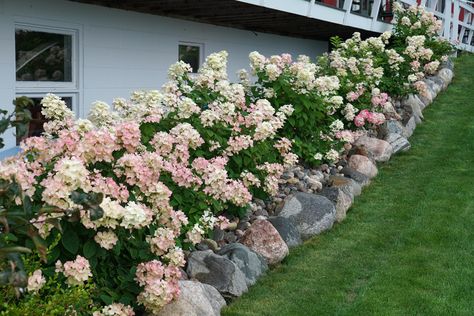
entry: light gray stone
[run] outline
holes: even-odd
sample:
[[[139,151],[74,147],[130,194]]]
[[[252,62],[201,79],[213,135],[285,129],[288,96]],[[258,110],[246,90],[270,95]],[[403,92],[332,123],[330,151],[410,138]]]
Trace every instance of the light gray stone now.
[[[345,219],[348,210],[351,206],[353,202],[354,197],[346,193],[343,189],[336,187],[325,187],[320,194],[326,197],[334,203],[336,208],[336,221],[341,222]]]
[[[423,95],[421,94],[418,95],[419,99],[422,101],[425,106],[426,107],[430,105],[433,101],[435,96],[434,93],[431,88],[430,89],[428,85],[427,88],[424,94]]]
[[[359,184],[359,188],[364,187],[370,184],[370,178],[363,174],[347,166],[345,166],[341,171],[341,173],[350,178]],[[359,190],[359,194],[354,194],[354,196],[358,196],[360,194],[361,190]]]
[[[298,193],[293,196],[288,197],[278,215],[292,220],[300,233],[302,239],[304,240],[309,238],[331,228],[335,220],[336,211],[333,203],[324,196],[307,193]]]
[[[221,308],[227,304],[224,299],[220,294],[213,286],[194,281],[179,281],[180,293],[179,297],[175,300],[163,307],[157,315],[158,316],[219,316]]]
[[[416,123],[420,123],[423,118],[422,109],[426,108],[424,104],[416,95],[410,94],[407,98],[402,101],[405,111],[407,111],[410,115],[415,117],[415,121]]]
[[[387,136],[386,141],[387,141],[391,144],[393,149],[393,153],[395,154],[402,151],[406,151],[410,149],[411,145],[407,139],[402,136],[398,134],[392,133]]]
[[[263,272],[269,269],[264,258],[244,245],[240,243],[232,243],[224,246],[218,253],[218,254],[227,258],[233,262],[245,275],[247,287],[254,284]]]
[[[360,183],[353,179],[349,177],[339,176],[332,176],[329,178],[329,182],[330,186],[339,188],[341,189],[349,195],[354,196],[358,196],[360,195],[362,190],[362,186]],[[369,181],[371,180],[366,176],[360,173],[359,173],[363,178],[364,176],[368,184]],[[345,169],[350,167],[346,167],[341,170],[341,171]],[[354,171],[354,175],[356,171]]]
[[[441,85],[436,82],[438,81],[433,80],[430,78],[425,78],[424,80],[425,82],[434,93],[435,96],[437,96],[442,89],[442,83]]]
[[[402,134],[404,129],[403,126],[400,121],[396,120],[388,120],[385,122],[379,128],[379,134],[378,136],[383,139],[384,139],[391,133],[393,133]]]
[[[294,247],[302,244],[302,240],[299,232],[295,224],[288,218],[280,216],[275,216],[268,219],[278,232],[282,238],[289,247]]]
[[[363,146],[371,155],[376,161],[384,162],[389,160],[391,155],[393,151],[391,145],[387,142],[383,140],[371,137],[361,136],[356,140],[355,145],[359,146]]]
[[[348,165],[349,167],[363,174],[364,174],[370,178],[372,178],[376,176],[378,172],[377,168],[373,162],[368,158],[365,156],[359,155],[355,154],[357,155],[353,155],[349,158]]]
[[[192,252],[188,258],[186,272],[191,279],[195,279],[199,281],[214,286],[223,296],[239,296],[248,290],[247,289],[246,278],[242,271],[229,259],[215,254],[210,250]]]
[[[404,128],[404,134],[403,132],[402,136],[408,139],[410,137],[411,137],[416,127],[416,122],[414,117],[412,116],[408,121]]]
[[[451,82],[453,78],[454,74],[452,70],[447,68],[444,68],[439,71],[437,76],[444,82],[444,88],[446,88]]]

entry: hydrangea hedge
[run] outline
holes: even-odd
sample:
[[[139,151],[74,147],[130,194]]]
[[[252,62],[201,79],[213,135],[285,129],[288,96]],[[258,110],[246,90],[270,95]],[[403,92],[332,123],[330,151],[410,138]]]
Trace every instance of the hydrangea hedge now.
[[[251,71],[256,80],[251,80],[246,71],[240,71],[240,83],[229,83],[226,70],[227,52],[210,54],[196,76],[190,76],[190,66],[182,62],[175,63],[169,70],[169,80],[160,91],[137,91],[128,99],[114,99],[112,108],[104,102],[95,102],[87,119],[74,120],[74,115],[60,98],[51,94],[42,99],[43,113],[48,120],[43,136],[24,139],[21,153],[0,163],[0,218],[8,232],[0,237],[0,248],[24,246],[37,250],[27,257],[29,278],[9,285],[17,289],[28,289],[22,300],[30,302],[38,297],[49,297],[54,290],[50,284],[52,279],[62,290],[84,288],[92,297],[90,312],[96,315],[134,315],[134,310],[155,312],[179,295],[178,281],[185,263],[184,250],[191,249],[217,226],[225,230],[231,217],[243,215],[253,197],[265,199],[277,192],[279,179],[284,170],[298,162],[312,165],[337,162],[356,136],[368,129],[375,129],[393,112],[392,98],[405,96],[412,92],[424,93],[426,88],[421,80],[425,75],[434,73],[452,50],[452,46],[436,36],[441,24],[432,15],[416,7],[405,9],[397,5],[394,30],[363,41],[358,33],[348,40],[333,39],[334,50],[313,63],[307,56],[299,56],[295,62],[288,53],[268,58],[256,52],[250,54]],[[14,277],[21,267],[8,265],[9,257],[4,257],[0,267]],[[17,235],[25,227],[32,233]],[[3,290],[9,296],[14,292]]]

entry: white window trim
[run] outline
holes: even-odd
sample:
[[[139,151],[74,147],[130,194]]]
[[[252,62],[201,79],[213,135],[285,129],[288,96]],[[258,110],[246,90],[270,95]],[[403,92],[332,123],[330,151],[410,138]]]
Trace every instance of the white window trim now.
[[[55,94],[61,98],[70,97],[72,100],[71,107],[72,105],[72,110],[77,116],[79,104],[79,96],[77,92],[59,92]],[[22,93],[17,91],[16,96],[17,97],[25,96],[29,98],[41,98],[45,97],[48,92],[37,92],[27,93],[29,92]]]
[[[71,49],[72,81],[70,82],[35,81],[16,81],[16,70],[15,73],[15,85],[17,94],[23,91],[28,93],[31,92],[40,92],[45,91],[58,93],[71,91],[78,92],[79,88],[79,65],[80,61],[79,54],[79,30],[70,28],[51,26],[40,24],[23,23],[17,22],[14,29],[22,29],[34,31],[51,33],[69,35],[72,37]]]
[[[204,62],[204,55],[205,57],[204,50],[204,43],[200,42],[184,41],[179,41],[177,47],[177,55],[179,59],[179,47],[180,45],[184,45],[198,47],[199,49],[199,68],[201,67]],[[191,74],[196,74],[198,70],[199,69],[193,69],[193,73]]]

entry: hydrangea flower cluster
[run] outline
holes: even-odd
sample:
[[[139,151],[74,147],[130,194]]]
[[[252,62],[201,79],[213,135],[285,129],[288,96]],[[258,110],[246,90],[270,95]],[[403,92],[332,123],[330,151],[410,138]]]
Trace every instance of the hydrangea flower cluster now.
[[[129,101],[119,97],[109,104],[99,101],[95,102],[87,119],[74,120],[74,114],[59,97],[49,94],[42,100],[43,114],[48,120],[43,136],[27,138],[21,145],[23,151],[17,156],[0,162],[0,179],[19,183],[23,197],[14,200],[19,205],[29,200],[37,213],[32,223],[42,238],[55,241],[51,248],[59,258],[55,268],[69,286],[75,286],[94,281],[106,296],[111,292],[124,303],[111,303],[93,315],[135,315],[144,309],[153,314],[179,295],[178,281],[185,262],[184,250],[203,240],[215,226],[225,230],[230,221],[218,214],[224,212],[238,215],[245,211],[254,196],[277,194],[279,180],[285,169],[301,160],[305,163],[336,162],[363,131],[378,128],[394,110],[390,96],[403,96],[412,91],[427,92],[424,75],[435,73],[451,47],[435,37],[440,25],[433,16],[417,7],[406,9],[396,5],[396,24],[394,32],[362,40],[359,32],[344,42],[335,40],[335,50],[313,63],[307,56],[275,55],[268,58],[254,51],[249,55],[252,74],[258,77],[253,84],[245,70],[238,73],[242,83],[230,83],[227,76],[227,53],[223,51],[210,55],[194,77],[190,75],[191,67],[182,61],[171,66],[168,73],[169,81],[159,90],[133,92]],[[28,292],[38,292],[46,281],[40,269],[28,279]],[[117,267],[109,267],[109,262],[117,262]]]
[[[49,210],[40,213],[31,221],[43,238],[53,235],[63,240],[56,248],[60,252],[68,250],[56,263],[56,270],[70,286],[80,285],[92,279],[100,287],[100,264],[124,257],[129,265],[108,273],[123,273],[117,279],[128,279],[132,282],[137,282],[141,289],[136,301],[153,314],[179,294],[178,281],[181,275],[179,269],[185,265],[184,247],[190,247],[199,242],[216,226],[225,229],[230,222],[217,214],[224,210],[228,212],[245,210],[255,192],[269,194],[276,193],[279,178],[285,166],[290,166],[298,160],[292,152],[292,141],[276,136],[294,111],[290,103],[277,109],[264,97],[248,103],[243,85],[228,83],[226,70],[227,52],[220,52],[209,56],[196,77],[190,78],[190,66],[180,62],[171,67],[169,73],[170,81],[164,85],[161,91],[140,91],[133,93],[130,100],[115,99],[112,106],[100,101],[95,102],[87,119],[74,120],[74,114],[59,97],[49,94],[42,100],[43,111],[51,128],[43,136],[27,138],[21,145],[23,151],[17,157],[0,162],[0,178],[7,180],[16,179],[33,203]],[[112,303],[96,315],[133,315],[132,307]],[[39,269],[30,279],[29,290],[38,292],[45,280]],[[87,247],[76,246],[82,236],[86,236]],[[70,261],[71,251],[77,257]]]

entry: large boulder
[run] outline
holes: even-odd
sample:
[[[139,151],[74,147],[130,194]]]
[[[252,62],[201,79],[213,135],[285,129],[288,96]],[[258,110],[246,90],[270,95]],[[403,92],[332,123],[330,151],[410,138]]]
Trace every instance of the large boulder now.
[[[437,76],[430,76],[426,78],[428,79],[435,83],[437,87],[434,87],[437,89],[437,93],[444,89],[444,81],[440,78]]]
[[[302,239],[304,240],[309,238],[331,228],[335,220],[336,212],[334,204],[324,196],[300,192],[292,196],[289,196],[286,200],[278,215],[292,220],[300,233]]]
[[[402,151],[406,151],[410,149],[411,145],[407,139],[400,135],[398,134],[392,133],[387,136],[386,141],[390,143],[393,149],[393,154],[395,154]]]
[[[402,136],[408,139],[408,138],[412,136],[414,131],[416,127],[416,122],[415,117],[412,116],[408,121],[405,126],[404,129]]]
[[[408,112],[410,116],[414,116],[415,117],[415,121],[416,123],[420,123],[424,117],[423,116],[422,111],[425,107],[424,103],[415,95],[411,94],[401,102],[406,112]]]
[[[356,140],[355,145],[358,146],[363,146],[371,155],[376,161],[384,162],[389,160],[393,151],[391,145],[387,142],[383,140],[375,138],[365,136],[361,136]]]
[[[289,251],[288,247],[273,225],[268,220],[258,219],[252,223],[252,225],[246,230],[244,235],[241,237],[240,242],[265,258],[265,259],[269,265],[274,265],[280,262],[288,255]]]
[[[260,255],[256,253],[244,245],[240,243],[233,243],[225,245],[218,253],[218,254],[227,258],[233,262],[243,273],[245,275],[247,287],[253,285],[261,274],[268,270],[268,266],[264,258]]]
[[[348,165],[349,167],[371,178],[375,177],[377,175],[378,171],[374,163],[368,158],[364,156],[355,154],[357,155],[353,155],[349,158]]]
[[[364,182],[360,183],[356,180],[350,177],[338,176],[330,176],[328,181],[330,186],[333,187],[339,188],[347,194],[351,196],[357,196],[361,195],[363,183],[369,183],[370,179],[366,176],[354,170],[353,171],[352,175],[355,176],[357,172],[359,175],[359,179]],[[342,169],[351,169],[346,166]]]
[[[326,187],[319,193],[326,197],[335,204],[336,210],[336,221],[341,222],[345,219],[348,210],[351,206],[353,202],[354,198],[353,196],[345,192],[343,189],[335,187]]]
[[[428,86],[429,89],[431,89],[435,97],[437,96],[442,89],[442,85],[439,85],[436,81],[429,78],[425,78],[424,81]]]
[[[221,308],[227,304],[224,299],[220,294],[213,286],[194,281],[179,281],[180,293],[179,297],[175,300],[163,307],[157,315],[158,316],[219,316]]]
[[[221,293],[225,296],[239,296],[248,290],[247,289],[246,278],[243,272],[229,259],[215,254],[210,250],[192,252],[188,258],[186,272],[191,279],[195,279],[199,281],[213,286]]]
[[[442,80],[443,80],[444,84],[443,88],[446,88],[451,82],[453,78],[454,74],[452,70],[447,68],[444,68],[439,71],[437,76]]]
[[[404,128],[400,121],[396,120],[386,120],[383,125],[380,126],[379,131],[379,135],[380,137],[385,139],[389,134],[393,133],[402,134],[404,129]]]
[[[360,189],[370,184],[370,178],[363,174],[347,166],[345,166],[340,172],[346,176],[353,180],[359,184]],[[356,196],[359,194],[354,194],[352,195]]]
[[[299,232],[295,224],[290,219],[280,216],[275,216],[268,219],[278,232],[282,238],[289,247],[294,247],[302,244],[302,240]]]
[[[435,97],[434,93],[431,88],[427,85],[427,88],[424,93],[419,95],[419,99],[424,103],[425,107],[429,106],[433,101]]]

